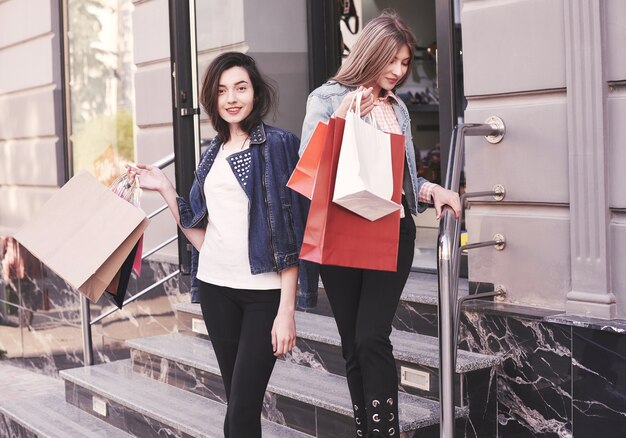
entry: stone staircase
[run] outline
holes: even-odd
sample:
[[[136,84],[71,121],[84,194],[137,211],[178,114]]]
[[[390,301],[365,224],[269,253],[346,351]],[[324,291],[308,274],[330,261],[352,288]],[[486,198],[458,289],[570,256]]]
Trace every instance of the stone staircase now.
[[[131,359],[82,368],[69,369],[60,373],[65,382],[65,409],[78,408],[81,414],[94,416],[89,420],[99,422],[104,430],[110,428],[137,436],[221,437],[226,403],[218,366],[201,315],[199,305],[181,303],[177,307],[178,333],[131,340],[127,342],[131,352]],[[263,414],[263,437],[354,437],[352,412],[336,325],[330,314],[330,308],[321,288],[319,304],[314,313],[297,312],[296,319],[298,338],[295,350],[283,360],[277,361],[265,396]],[[392,339],[400,380],[399,412],[402,438],[438,437],[439,408],[438,401],[438,343],[436,338],[437,324],[437,282],[435,274],[412,273],[397,312]],[[459,350],[456,373],[457,415],[457,436],[490,436],[481,432],[480,425],[488,414],[495,418],[496,412],[485,412],[486,401],[495,397],[495,387],[490,379],[499,358]],[[461,282],[461,294],[468,294],[467,283]],[[64,436],[51,433],[39,436]]]

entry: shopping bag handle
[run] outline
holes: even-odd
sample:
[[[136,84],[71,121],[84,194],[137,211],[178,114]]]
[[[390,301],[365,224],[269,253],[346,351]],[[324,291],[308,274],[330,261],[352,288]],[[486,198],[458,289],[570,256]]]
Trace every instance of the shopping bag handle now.
[[[353,96],[348,110],[354,112],[360,119],[361,113],[360,107],[363,93],[363,91],[357,91]],[[370,124],[376,129],[380,130],[378,122],[374,116],[372,110],[368,115],[370,120]],[[352,109],[354,103],[356,104],[355,109]]]
[[[136,206],[139,206],[140,189],[137,183],[137,178],[134,178],[131,182],[130,178],[126,172],[122,172],[119,177],[115,179],[113,183],[108,188],[121,198],[127,201]]]

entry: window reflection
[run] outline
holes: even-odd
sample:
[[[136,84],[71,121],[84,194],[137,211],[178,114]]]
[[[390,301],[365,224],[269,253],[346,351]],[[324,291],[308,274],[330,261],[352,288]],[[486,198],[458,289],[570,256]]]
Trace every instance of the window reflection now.
[[[133,77],[135,69],[133,59],[132,16],[133,5],[131,0],[68,0],[68,28],[71,128],[72,156],[74,173],[84,169],[90,171],[104,184],[109,184],[120,173],[123,162],[135,159],[134,124],[134,86]]]

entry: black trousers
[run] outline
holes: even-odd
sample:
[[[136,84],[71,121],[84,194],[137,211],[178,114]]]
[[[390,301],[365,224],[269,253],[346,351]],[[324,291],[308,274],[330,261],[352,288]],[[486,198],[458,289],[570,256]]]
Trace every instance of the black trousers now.
[[[407,216],[401,220],[397,272],[391,272],[322,265],[319,270],[335,318],[342,343],[342,351],[346,364],[347,380],[353,405],[357,437],[376,437],[399,436],[398,407],[398,378],[390,340],[391,328],[396,309],[411,268],[414,252],[415,226],[406,206]]]
[[[240,290],[199,282],[199,294],[203,317],[217,358],[225,389],[228,405],[226,417],[224,421],[224,438],[261,438],[261,416],[264,394],[276,360],[272,350],[271,331],[280,301],[280,290]]]

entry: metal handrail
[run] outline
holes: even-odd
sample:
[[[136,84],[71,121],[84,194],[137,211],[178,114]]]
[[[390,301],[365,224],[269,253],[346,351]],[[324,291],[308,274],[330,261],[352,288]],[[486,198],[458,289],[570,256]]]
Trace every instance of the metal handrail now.
[[[169,165],[174,163],[175,159],[175,154],[173,153],[169,155],[168,155],[157,161],[152,164],[152,166],[157,167],[160,169],[162,169],[168,166]]]
[[[151,219],[156,216],[163,211],[167,210],[168,206],[167,204],[166,204],[162,206],[148,215],[147,216],[148,219]]]
[[[93,365],[93,344],[91,330],[91,326],[121,309],[114,307],[90,321],[90,306],[89,302],[85,296],[81,295],[80,300],[80,306],[84,359],[84,366],[88,366]],[[136,300],[155,288],[179,274],[181,270],[177,270],[148,286],[138,293],[123,302],[123,306]],[[166,246],[177,240],[178,236],[176,234],[142,255],[142,261]],[[153,163],[152,166],[162,169],[175,162],[175,154],[173,153]],[[163,205],[146,217],[150,219],[167,210],[168,206]]]
[[[176,270],[165,277],[157,281],[131,297],[123,302],[123,306],[124,306],[136,300],[144,295],[148,292],[160,285],[168,281],[180,273],[180,270]],[[115,307],[102,314],[90,322],[91,326],[95,324],[106,317],[121,309]]]
[[[439,379],[440,391],[440,438],[454,438],[455,407],[454,400],[454,374],[456,367],[456,338],[458,315],[457,311],[460,258],[461,249],[459,245],[461,222],[460,217],[456,218],[452,210],[446,206],[442,213],[437,244],[438,264],[439,299],[438,314],[439,322],[438,326],[440,373]],[[491,118],[484,124],[460,124],[455,127],[452,132],[449,157],[444,188],[458,192],[460,187],[461,163],[464,146],[464,140],[466,136],[486,136],[491,143],[498,143],[504,134],[504,126],[499,118]],[[495,195],[491,192],[481,192],[481,195]],[[471,196],[467,194],[464,199]]]
[[[174,235],[160,244],[155,247],[142,255],[142,260],[146,259],[150,256],[171,243],[172,243],[178,239],[178,235]]]

